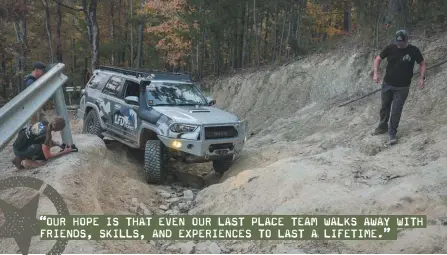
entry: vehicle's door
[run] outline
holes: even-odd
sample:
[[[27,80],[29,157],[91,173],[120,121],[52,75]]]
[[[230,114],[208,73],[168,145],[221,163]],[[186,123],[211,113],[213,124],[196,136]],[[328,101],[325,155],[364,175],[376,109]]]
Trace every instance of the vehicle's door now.
[[[108,81],[104,87],[102,91],[103,99],[101,103],[104,110],[104,117],[107,117],[107,121],[105,121],[108,130],[112,132],[118,134],[122,134],[121,130],[120,125],[116,124],[119,122],[115,118],[115,114],[116,109],[120,109],[124,102],[121,99],[123,88],[124,82],[124,78],[117,76],[112,76]]]
[[[127,139],[135,142],[137,138],[138,128],[142,121],[138,118],[139,96],[139,84],[135,82],[130,80],[126,80],[124,84],[123,92],[119,99],[119,106],[117,105],[114,109],[114,125],[116,125],[116,129],[120,131],[120,135],[121,135]]]

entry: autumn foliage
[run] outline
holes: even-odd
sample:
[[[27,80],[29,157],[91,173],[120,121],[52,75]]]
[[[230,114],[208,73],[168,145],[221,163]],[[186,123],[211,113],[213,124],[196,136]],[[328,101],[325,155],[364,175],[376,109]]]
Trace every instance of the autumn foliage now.
[[[191,31],[189,25],[180,18],[184,11],[187,4],[185,0],[150,0],[145,4],[141,13],[148,15],[154,19],[158,18],[162,21],[157,24],[155,24],[146,29],[149,36],[154,36],[159,39],[156,45],[155,44],[156,49],[163,52],[164,61],[173,66],[184,66],[186,59],[191,51],[192,45],[191,41],[188,35]]]

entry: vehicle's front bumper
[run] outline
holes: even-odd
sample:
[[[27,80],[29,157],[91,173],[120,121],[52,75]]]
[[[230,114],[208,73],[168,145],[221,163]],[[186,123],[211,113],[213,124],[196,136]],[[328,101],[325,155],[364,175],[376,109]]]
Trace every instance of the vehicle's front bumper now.
[[[164,136],[158,136],[160,140],[164,143],[164,145],[172,149],[179,151],[202,158],[207,159],[212,159],[221,158],[234,155],[239,153],[242,151],[245,141],[245,136],[241,137],[240,136],[233,138],[223,139],[203,140],[199,140],[177,139]],[[210,146],[216,147],[225,144],[231,144],[233,148],[231,149],[227,148],[220,151],[224,152],[223,154],[219,153],[219,150],[219,149],[212,150]]]

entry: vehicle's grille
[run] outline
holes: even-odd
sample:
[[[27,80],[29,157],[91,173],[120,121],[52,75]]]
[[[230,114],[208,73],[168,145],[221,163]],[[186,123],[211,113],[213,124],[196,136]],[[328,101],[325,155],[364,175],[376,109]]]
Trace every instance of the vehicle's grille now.
[[[230,138],[237,137],[238,135],[238,133],[236,129],[232,126],[222,126],[220,127],[205,127],[205,138],[206,140],[213,139]]]

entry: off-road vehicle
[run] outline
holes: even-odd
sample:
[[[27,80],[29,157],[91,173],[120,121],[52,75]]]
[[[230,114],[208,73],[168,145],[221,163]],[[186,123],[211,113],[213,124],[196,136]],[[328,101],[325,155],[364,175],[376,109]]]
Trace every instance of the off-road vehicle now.
[[[247,122],[232,114],[215,107],[215,100],[205,96],[188,74],[160,72],[138,69],[125,69],[102,66],[95,70],[91,78],[83,90],[77,117],[83,120],[83,132],[94,134],[102,138],[106,136],[118,141],[130,147],[144,150],[144,170],[146,181],[150,183],[160,184],[164,182],[169,172],[166,162],[171,159],[175,159],[188,163],[200,163],[212,161],[214,170],[220,173],[227,171],[231,166],[235,156],[242,151],[246,138]]]

